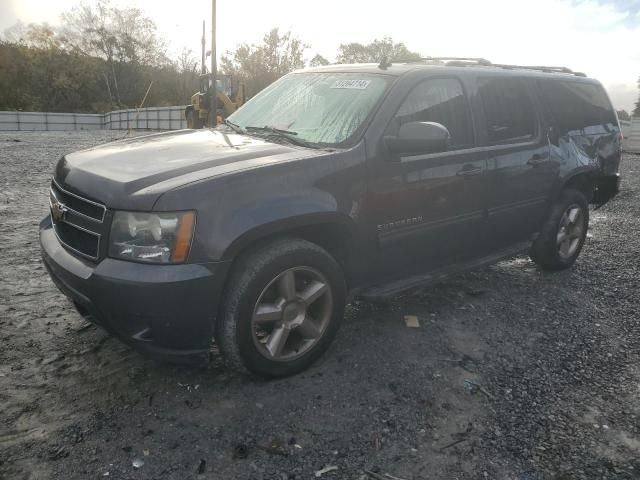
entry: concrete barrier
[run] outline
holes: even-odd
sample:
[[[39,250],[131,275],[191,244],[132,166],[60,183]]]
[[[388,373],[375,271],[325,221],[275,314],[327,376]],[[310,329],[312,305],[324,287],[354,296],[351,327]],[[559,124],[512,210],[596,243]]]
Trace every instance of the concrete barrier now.
[[[623,139],[623,150],[627,152],[634,153],[640,153],[640,117],[633,117],[628,128],[627,133],[625,133],[623,128],[624,141]]]
[[[56,131],[79,130],[98,130],[103,129],[126,130],[130,129],[169,130],[186,128],[186,121],[184,117],[185,106],[171,106],[167,107],[151,107],[138,110],[129,109],[110,112],[103,114],[30,112],[10,111],[0,111],[0,131]]]

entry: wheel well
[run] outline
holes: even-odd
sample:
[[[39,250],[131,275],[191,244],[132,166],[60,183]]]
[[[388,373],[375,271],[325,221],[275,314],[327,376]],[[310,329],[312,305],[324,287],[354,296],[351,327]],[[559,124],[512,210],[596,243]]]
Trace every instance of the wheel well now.
[[[350,235],[346,226],[338,223],[321,223],[301,226],[273,233],[256,239],[234,254],[234,261],[249,250],[253,250],[270,241],[277,238],[297,238],[305,240],[315,244],[327,251],[338,263],[343,270],[347,286],[351,285],[351,246]]]
[[[590,203],[594,195],[594,183],[592,178],[589,173],[581,173],[570,178],[564,185],[564,189],[573,189],[578,191],[582,193]]]

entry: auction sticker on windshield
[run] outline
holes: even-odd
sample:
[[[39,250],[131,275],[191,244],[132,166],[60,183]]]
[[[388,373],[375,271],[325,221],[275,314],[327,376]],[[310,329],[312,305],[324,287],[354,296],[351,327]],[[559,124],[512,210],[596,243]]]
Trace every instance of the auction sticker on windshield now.
[[[370,80],[357,80],[339,80],[335,81],[333,85],[329,88],[336,89],[366,89],[371,82]]]

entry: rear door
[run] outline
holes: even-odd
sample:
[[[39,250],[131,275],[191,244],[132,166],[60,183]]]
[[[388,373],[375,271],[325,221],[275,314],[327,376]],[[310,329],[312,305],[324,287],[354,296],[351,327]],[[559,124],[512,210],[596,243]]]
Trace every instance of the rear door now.
[[[488,153],[487,187],[488,217],[488,232],[493,248],[497,249],[528,238],[539,229],[547,213],[549,197],[558,174],[558,163],[551,159],[547,135],[536,106],[537,101],[534,90],[527,79],[514,76],[482,76],[477,79],[476,99],[480,140]]]
[[[440,153],[409,155],[397,157],[380,147],[381,155],[373,160],[369,189],[370,222],[375,229],[378,252],[376,260],[381,273],[400,276],[431,269],[473,256],[481,249],[484,223],[485,194],[484,175],[487,166],[483,155],[473,148],[475,143],[472,118],[468,98],[460,80],[454,77],[425,78],[413,87],[397,109],[384,134],[395,137],[400,126],[406,122],[427,121],[436,122],[446,126],[452,136],[449,151]]]

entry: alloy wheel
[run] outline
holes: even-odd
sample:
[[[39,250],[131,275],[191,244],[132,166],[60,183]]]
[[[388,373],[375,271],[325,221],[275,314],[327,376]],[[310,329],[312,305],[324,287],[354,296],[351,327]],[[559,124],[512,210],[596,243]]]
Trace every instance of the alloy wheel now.
[[[271,280],[262,292],[257,301],[252,314],[252,330],[254,343],[262,355],[272,361],[290,361],[298,358],[311,349],[322,337],[330,322],[333,308],[333,296],[328,282],[322,273],[310,267],[295,267],[286,270]]]
[[[569,259],[575,254],[578,249],[586,227],[584,224],[584,214],[581,207],[576,204],[571,204],[565,211],[560,220],[556,241],[557,250],[560,257],[565,260]]]

